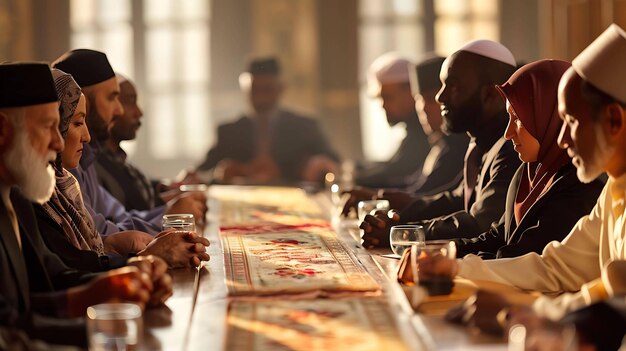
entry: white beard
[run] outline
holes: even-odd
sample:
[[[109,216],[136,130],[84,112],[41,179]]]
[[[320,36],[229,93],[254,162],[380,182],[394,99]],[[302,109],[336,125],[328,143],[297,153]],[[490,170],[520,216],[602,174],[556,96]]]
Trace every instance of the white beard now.
[[[580,159],[575,164],[577,168],[577,176],[582,183],[590,183],[603,173],[608,162],[614,152],[614,147],[609,146],[606,140],[606,136],[604,134],[600,125],[598,124],[594,124],[594,128],[596,143],[594,151],[593,159],[586,163]]]
[[[47,202],[50,198],[54,190],[56,183],[55,174],[53,169],[49,162],[55,160],[56,154],[50,150],[44,159],[38,155],[36,150],[32,146],[26,131],[21,130],[16,134],[13,146],[5,155],[4,160],[7,168],[16,181],[17,185],[28,200],[41,204]]]

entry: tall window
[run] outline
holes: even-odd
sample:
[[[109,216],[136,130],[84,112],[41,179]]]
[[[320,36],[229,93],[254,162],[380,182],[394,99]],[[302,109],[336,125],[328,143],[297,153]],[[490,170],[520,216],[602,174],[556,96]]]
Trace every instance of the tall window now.
[[[72,47],[93,48],[105,52],[115,70],[129,76],[138,86],[140,104],[144,108],[145,121],[135,142],[125,143],[124,147],[131,155],[134,162],[153,176],[172,176],[181,168],[189,165],[202,157],[212,142],[212,125],[210,119],[209,83],[210,79],[210,34],[209,30],[210,2],[203,0],[146,0],[142,1],[120,0],[71,0]]]
[[[421,0],[359,0],[359,79],[361,87],[360,92],[361,126],[362,130],[363,150],[365,157],[370,160],[386,160],[395,152],[406,133],[401,126],[389,127],[380,100],[368,96],[367,81],[367,72],[370,64],[379,56],[390,51],[395,51],[414,59],[420,53],[424,51],[423,32],[423,14],[421,10]]]
[[[401,127],[389,128],[380,101],[367,96],[367,82],[366,73],[369,66],[377,56],[390,51],[396,51],[414,60],[429,49],[426,40],[434,44],[434,51],[441,55],[449,55],[465,42],[474,39],[499,40],[499,13],[498,0],[359,0],[359,51],[360,65],[359,70],[361,86],[360,93],[361,120],[364,154],[369,160],[387,160],[397,148],[405,133]]]

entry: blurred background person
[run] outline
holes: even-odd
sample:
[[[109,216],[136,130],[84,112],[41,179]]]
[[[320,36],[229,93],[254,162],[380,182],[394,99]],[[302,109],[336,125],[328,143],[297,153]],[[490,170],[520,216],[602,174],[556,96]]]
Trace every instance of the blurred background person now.
[[[278,59],[271,57],[251,59],[245,72],[240,75],[239,80],[241,89],[248,99],[248,111],[235,122],[224,124],[218,127],[217,142],[209,151],[205,159],[196,169],[205,174],[204,179],[221,183],[250,183],[254,184],[281,183],[296,183],[300,181],[321,182],[326,172],[338,173],[338,157],[316,121],[285,109],[279,104],[284,88],[280,75],[280,68]]]

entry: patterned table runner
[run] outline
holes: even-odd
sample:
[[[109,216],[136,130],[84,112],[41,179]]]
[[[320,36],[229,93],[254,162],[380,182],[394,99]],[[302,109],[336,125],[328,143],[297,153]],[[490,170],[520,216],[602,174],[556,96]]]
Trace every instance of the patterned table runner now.
[[[226,349],[246,351],[261,350],[357,350],[361,351],[376,350],[386,350],[401,351],[407,349],[397,331],[388,306],[380,299],[364,299],[312,300],[257,302],[244,302],[236,301],[231,303],[228,316],[227,341]]]
[[[358,259],[342,245],[335,234],[322,228],[312,228],[285,232],[239,233],[221,232],[225,264],[226,282],[231,296],[261,296],[265,295],[317,293],[322,295],[326,294],[352,292],[378,292],[381,287],[367,272]]]

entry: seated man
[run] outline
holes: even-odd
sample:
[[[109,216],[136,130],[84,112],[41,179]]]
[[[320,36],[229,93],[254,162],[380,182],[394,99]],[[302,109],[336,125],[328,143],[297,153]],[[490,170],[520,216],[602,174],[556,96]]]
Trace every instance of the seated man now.
[[[0,191],[2,198],[0,205],[0,325],[21,328],[32,337],[56,343],[71,343],[86,347],[84,320],[65,320],[60,318],[84,316],[88,306],[109,301],[130,301],[141,305],[162,303],[171,293],[171,277],[167,276],[164,262],[156,257],[147,257],[133,260],[136,267],[126,267],[98,276],[70,269],[44,245],[33,212],[31,201],[42,203],[48,200],[54,188],[54,174],[49,163],[63,147],[63,141],[58,131],[59,118],[57,97],[49,67],[45,64],[35,63],[0,64],[0,162]]]
[[[119,144],[123,141],[135,139],[137,131],[141,125],[141,120],[143,113],[137,102],[138,94],[134,84],[124,76],[116,74],[120,89],[119,100],[123,107],[123,113],[114,116],[109,129],[109,136],[105,143],[97,160],[96,166],[99,182],[103,187],[123,204],[125,208],[132,210],[149,210],[164,203],[156,194],[155,188],[149,179],[138,169],[128,162],[126,153]]]
[[[279,101],[283,91],[283,85],[280,79],[280,70],[278,61],[274,58],[252,60],[247,70],[239,76],[240,87],[249,100],[250,112],[234,122],[219,126],[217,133],[217,142],[209,151],[205,159],[197,168],[204,180],[222,183],[292,183],[301,181],[320,182],[326,172],[336,172],[338,157],[329,144],[317,121],[279,107]]]
[[[387,189],[356,188],[350,191],[350,197],[345,204],[343,213],[347,214],[351,209],[356,207],[359,201],[369,200],[375,198],[389,200],[392,207],[400,210],[413,201],[422,196],[435,194],[445,191],[452,190],[460,184],[463,176],[463,161],[469,140],[466,134],[445,134],[442,130],[442,117],[435,96],[441,87],[439,74],[444,58],[437,56],[429,56],[415,66],[411,73],[411,86],[414,96],[414,105],[419,121],[427,135],[430,149],[421,169],[405,179],[407,184],[403,190]]]
[[[608,172],[609,180],[590,214],[580,219],[563,242],[553,241],[546,246],[541,254],[531,253],[520,257],[486,261],[470,254],[460,261],[420,260],[420,275],[445,274],[457,274],[469,279],[496,281],[528,290],[535,290],[546,293],[565,293],[555,299],[541,297],[533,304],[537,313],[554,318],[560,318],[564,313],[607,298],[626,294],[626,264],[622,264],[626,257],[625,243],[626,239],[626,209],[624,205],[626,196],[626,93],[626,87],[622,83],[626,78],[626,32],[613,24],[573,60],[572,66],[561,79],[558,91],[558,109],[563,122],[558,144],[567,151],[577,169],[578,179],[589,183],[604,172]]]
[[[82,151],[81,165],[72,171],[80,185],[85,205],[93,218],[99,233],[104,236],[124,230],[138,230],[154,234],[160,232],[162,215],[166,213],[190,213],[194,215],[197,221],[202,222],[207,211],[206,202],[206,197],[200,193],[185,194],[173,200],[165,206],[158,207],[144,211],[129,211],[99,184],[95,165],[95,161],[103,144],[107,139],[109,134],[108,130],[114,115],[118,115],[123,112],[123,108],[119,101],[119,87],[117,80],[105,54],[100,52],[86,49],[78,49],[67,52],[53,63],[54,67],[72,75],[81,88],[88,101],[86,121],[92,134],[92,139],[90,143],[85,145]]]
[[[410,71],[413,64],[407,59],[401,57],[394,53],[388,53],[378,57],[369,67],[369,89],[372,96],[380,100],[390,126],[402,123],[406,130],[406,135],[395,154],[387,161],[369,165],[357,170],[355,184],[366,187],[406,187],[410,181],[409,177],[420,173],[429,149],[428,141],[423,128],[418,119],[410,83]]]
[[[486,40],[477,40],[466,44],[444,61],[439,75],[443,85],[436,98],[441,107],[444,131],[451,133],[468,133],[472,138],[465,156],[463,181],[456,190],[418,198],[393,217],[381,214],[376,217],[368,215],[360,227],[364,229],[364,246],[369,247],[389,244],[389,228],[396,223],[418,222],[424,225],[427,239],[473,237],[487,230],[492,223],[498,221],[503,214],[507,188],[520,162],[512,144],[505,141],[504,134],[508,118],[504,102],[494,85],[504,83],[515,70],[515,59],[509,50],[501,44]]]

